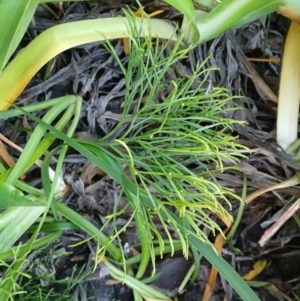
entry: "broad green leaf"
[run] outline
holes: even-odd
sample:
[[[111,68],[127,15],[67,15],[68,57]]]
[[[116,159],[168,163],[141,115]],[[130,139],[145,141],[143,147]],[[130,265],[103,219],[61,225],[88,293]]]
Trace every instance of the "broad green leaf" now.
[[[55,221],[51,222],[45,222],[41,227],[40,233],[41,232],[46,232],[63,231],[75,229],[80,229],[80,227],[71,222],[58,221]],[[34,232],[36,229],[36,225],[32,225],[26,232],[27,233],[34,233]]]
[[[6,211],[1,212],[0,219],[0,232],[5,229],[10,222],[15,219],[15,216],[17,216],[22,213],[23,209],[23,207],[12,207],[5,210]]]
[[[21,235],[25,232],[28,227],[33,224],[40,215],[47,212],[49,207],[49,203],[46,207],[33,207],[29,208],[23,207],[19,207],[13,208],[17,210],[21,209],[23,213],[16,215],[16,219],[8,225],[0,235],[0,255],[7,251],[11,250],[11,247],[20,239]],[[13,262],[9,268],[9,277],[5,277],[5,280],[0,283],[1,300],[6,301],[11,299],[11,291],[15,288],[16,282],[17,277],[20,275],[23,264],[26,260],[26,258],[29,253],[33,248],[34,241],[35,241],[39,232],[39,225],[35,232],[28,241],[26,238],[26,244],[25,242],[24,247],[19,249],[18,259]],[[44,222],[45,217],[45,213],[42,219],[41,218],[40,224]],[[19,240],[19,246],[21,242]]]
[[[196,43],[199,39],[199,31],[197,27],[195,22],[196,20],[196,13],[194,5],[192,0],[165,0],[165,3],[166,2],[178,10],[184,15],[184,19],[183,21],[181,30],[184,32],[185,41],[191,43],[189,42]]]
[[[22,212],[15,216],[15,217],[5,228],[0,234],[0,253],[8,251],[18,240],[24,233],[36,220],[44,211],[45,207],[43,206],[35,207],[23,207]],[[21,206],[16,208],[22,208]]]
[[[131,276],[118,269],[105,258],[103,258],[104,263],[108,266],[109,269],[112,276],[116,279],[126,284],[134,290],[138,292],[143,296],[145,300],[162,300],[171,301],[171,299],[158,290],[153,288],[152,287],[145,284],[134,277]]]
[[[23,107],[22,107],[24,111],[28,112],[32,112],[44,110],[48,109],[58,104],[63,103],[69,100],[71,96],[67,95],[69,96],[65,96],[56,98],[50,100],[46,100],[42,102],[30,104]],[[0,111],[0,119],[5,119],[22,115],[24,115],[23,111],[22,111],[16,107],[17,108],[13,108],[7,111]]]
[[[40,200],[26,197],[21,191],[15,188],[11,185],[6,184],[0,182],[0,207],[1,209],[5,208],[22,206],[23,207],[41,206],[45,206],[46,202],[44,200],[44,202]]]
[[[2,0],[0,3],[0,74],[11,56],[16,49],[25,33],[32,18],[38,4],[38,0]]]

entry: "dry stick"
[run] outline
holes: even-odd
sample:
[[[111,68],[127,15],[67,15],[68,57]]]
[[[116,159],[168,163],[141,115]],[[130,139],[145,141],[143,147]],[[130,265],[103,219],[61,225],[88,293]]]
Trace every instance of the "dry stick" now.
[[[5,163],[10,167],[14,166],[15,163],[13,159],[7,151],[4,145],[0,139],[0,157],[2,157]]]
[[[0,134],[0,141],[2,144],[1,140],[3,141],[20,152],[22,153],[23,151],[23,149],[14,143],[12,142],[4,136],[5,135]],[[55,173],[51,167],[50,166],[48,170],[49,172],[49,176],[51,180],[52,181],[53,181]],[[41,168],[43,162],[42,161],[38,159],[35,163],[37,166]],[[25,175],[21,175],[20,178],[23,179],[25,178]],[[62,180],[61,180],[62,182],[64,181]]]
[[[4,161],[11,167],[15,165],[15,163],[8,153],[7,152],[2,142],[3,141],[7,144],[14,148],[20,152],[23,152],[23,149],[14,143],[12,142],[7,138],[4,135],[0,134],[0,142],[3,147],[3,148],[1,151],[1,155]],[[5,160],[4,155],[4,151],[6,152],[10,159],[9,162]],[[42,161],[38,160],[39,161],[35,162],[36,165],[41,168],[42,164]],[[25,175],[21,175],[20,178],[20,179],[24,180],[26,177]],[[12,161],[12,162],[10,161],[11,159]]]
[[[1,151],[1,155],[4,161],[7,163],[9,167],[13,167],[15,164],[15,162],[14,161],[5,148],[2,142],[3,141],[7,144],[16,149],[20,151],[21,152],[24,150],[12,142],[4,136],[1,133],[0,135]],[[27,177],[25,175],[21,175],[20,178],[22,180],[23,180]]]
[[[300,197],[285,213],[281,216],[277,222],[276,222],[264,233],[259,242],[260,246],[263,247],[268,241],[278,230],[300,207]]]
[[[263,62],[274,63],[278,63],[279,65],[280,61],[280,58],[273,57],[271,58],[264,58],[266,59],[260,58],[247,58],[249,62],[250,61],[251,63],[251,61],[256,62]]]
[[[6,143],[7,144],[14,148],[20,152],[24,151],[23,150],[23,149],[14,143],[9,140],[9,139],[4,136],[5,135],[0,134],[0,139]]]

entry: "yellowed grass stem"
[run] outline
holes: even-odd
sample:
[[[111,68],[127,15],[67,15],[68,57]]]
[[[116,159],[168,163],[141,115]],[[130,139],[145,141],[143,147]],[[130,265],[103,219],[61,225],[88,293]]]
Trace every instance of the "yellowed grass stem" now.
[[[0,76],[0,111],[7,110],[15,101],[25,88],[28,83],[37,72],[43,66],[51,59],[58,54],[66,50],[76,46],[97,41],[102,41],[106,39],[115,39],[131,36],[130,27],[130,22],[127,18],[119,18],[107,18],[103,19],[79,21],[55,26],[47,30],[41,34],[19,53],[15,59],[6,67]],[[176,40],[175,28],[170,24],[164,21],[156,19],[151,19],[151,24],[147,19],[137,18],[136,21],[140,26],[141,30],[140,35],[157,37],[169,40]]]

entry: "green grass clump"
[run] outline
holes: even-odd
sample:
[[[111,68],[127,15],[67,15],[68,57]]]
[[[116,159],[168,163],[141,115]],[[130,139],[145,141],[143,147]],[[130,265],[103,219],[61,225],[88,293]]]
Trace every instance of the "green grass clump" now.
[[[174,74],[174,68],[184,67],[180,63],[186,60],[188,53],[193,48],[180,49],[180,44],[162,43],[158,40],[146,39],[131,39],[131,53],[126,66],[115,56],[125,76],[126,93],[124,100],[124,110],[108,135],[95,144],[110,150],[116,160],[126,167],[127,172],[138,187],[144,191],[151,201],[151,208],[140,199],[135,204],[134,210],[138,209],[141,214],[150,240],[153,232],[158,239],[162,238],[153,221],[154,216],[159,218],[170,238],[169,225],[178,231],[177,222],[169,215],[166,221],[161,214],[166,208],[170,208],[182,219],[184,218],[197,234],[206,243],[210,243],[203,231],[207,227],[214,232],[221,230],[218,224],[212,219],[211,214],[227,217],[228,213],[222,204],[227,204],[230,209],[229,197],[239,199],[231,189],[221,186],[214,177],[214,173],[233,167],[238,161],[241,155],[242,146],[235,142],[236,138],[233,134],[232,126],[238,122],[225,116],[237,108],[232,106],[232,99],[224,89],[216,87],[210,90],[204,85],[209,76],[210,69],[205,69],[206,61],[198,64],[192,74],[185,78],[180,78]],[[107,119],[116,119],[116,115],[108,115]],[[186,233],[177,233],[184,239]],[[115,54],[113,48],[109,46],[110,51]]]
[[[49,178],[49,169],[50,159],[57,149],[50,151],[43,161],[41,175],[45,191],[39,190],[43,195],[43,219],[39,225],[35,224],[35,233],[19,255],[22,263],[18,264],[18,255],[13,266],[14,276],[7,272],[8,280],[0,288],[7,296],[6,300],[20,291],[16,276],[34,244],[38,233],[42,231],[46,216],[51,216],[59,222],[58,216],[61,216],[86,232],[97,242],[99,257],[109,269],[111,275],[133,289],[136,300],[141,300],[143,294],[152,299],[166,299],[166,297],[141,281],[151,259],[155,271],[155,258],[165,252],[173,254],[175,250],[181,250],[187,258],[189,247],[193,250],[195,265],[199,266],[198,252],[206,257],[238,292],[247,296],[245,300],[257,300],[251,290],[228,264],[214,252],[206,234],[208,229],[214,233],[222,230],[216,216],[227,219],[229,215],[230,200],[240,198],[231,189],[221,186],[213,175],[235,167],[244,148],[235,142],[236,138],[233,134],[233,125],[239,122],[227,117],[236,109],[227,91],[221,88],[210,88],[204,85],[208,81],[210,69],[205,68],[206,61],[198,64],[193,72],[182,77],[178,76],[176,72],[185,73],[184,64],[192,47],[181,49],[181,41],[174,43],[153,38],[140,38],[139,29],[132,16],[130,45],[131,52],[125,65],[121,60],[110,43],[106,44],[118,63],[124,75],[126,89],[121,114],[105,113],[102,118],[110,119],[109,124],[113,124],[108,134],[97,141],[87,141],[77,140],[71,137],[79,120],[82,99],[78,97],[66,97],[64,104],[60,101],[52,102],[53,106],[42,120],[31,114],[33,106],[15,110],[13,114],[26,114],[38,123],[30,139],[35,139],[34,144],[28,143],[18,161],[11,171],[5,170],[1,176],[5,184],[3,188],[10,197],[16,196],[28,206],[37,207],[36,203],[29,202],[20,192],[24,187],[17,178],[40,158],[56,139],[64,140],[52,184]],[[126,196],[133,214],[127,224],[120,229],[115,226],[115,222],[125,209],[117,211],[117,199],[114,212],[108,217],[104,226],[100,229],[56,199],[62,195],[57,193],[57,185],[67,146],[71,146],[104,171],[120,188],[119,198]],[[141,255],[133,259],[138,265],[138,272],[134,271],[131,260],[126,260],[120,235],[133,220],[140,238]],[[61,124],[51,125],[53,119],[66,109]],[[62,130],[72,118],[72,125],[65,136]],[[108,236],[105,228],[108,224],[114,227]],[[15,236],[21,235],[23,230],[19,229]],[[31,145],[37,146],[35,151],[30,150]],[[12,184],[18,184],[17,188],[12,189]],[[1,113],[6,119],[9,114]],[[66,101],[72,104],[67,106]]]

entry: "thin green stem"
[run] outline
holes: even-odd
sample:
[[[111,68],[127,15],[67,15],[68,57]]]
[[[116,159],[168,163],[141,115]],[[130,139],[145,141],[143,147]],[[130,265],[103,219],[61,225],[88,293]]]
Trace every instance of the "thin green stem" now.
[[[42,247],[50,243],[56,239],[61,236],[62,232],[60,230],[59,232],[55,232],[47,235],[34,241],[34,242],[31,247],[31,250],[37,249]],[[11,248],[7,251],[3,253],[0,253],[0,260],[5,260],[10,258],[17,257],[19,253],[24,251],[24,248],[26,248],[26,244],[22,244],[21,246],[13,247]]]
[[[86,232],[103,246],[105,246],[106,249],[116,261],[120,261],[122,257],[121,251],[113,245],[111,241],[101,232],[96,227],[73,210],[69,208],[65,205],[59,202],[55,201],[54,201],[57,209],[64,217],[72,222],[78,226],[83,230],[86,231]]]
[[[244,177],[243,189],[242,194],[242,199],[239,206],[238,213],[235,219],[234,223],[231,228],[229,232],[226,237],[226,241],[230,241],[230,240],[234,234],[235,234],[239,224],[241,224],[240,223],[244,209],[244,205],[247,193],[247,179],[245,175]]]

